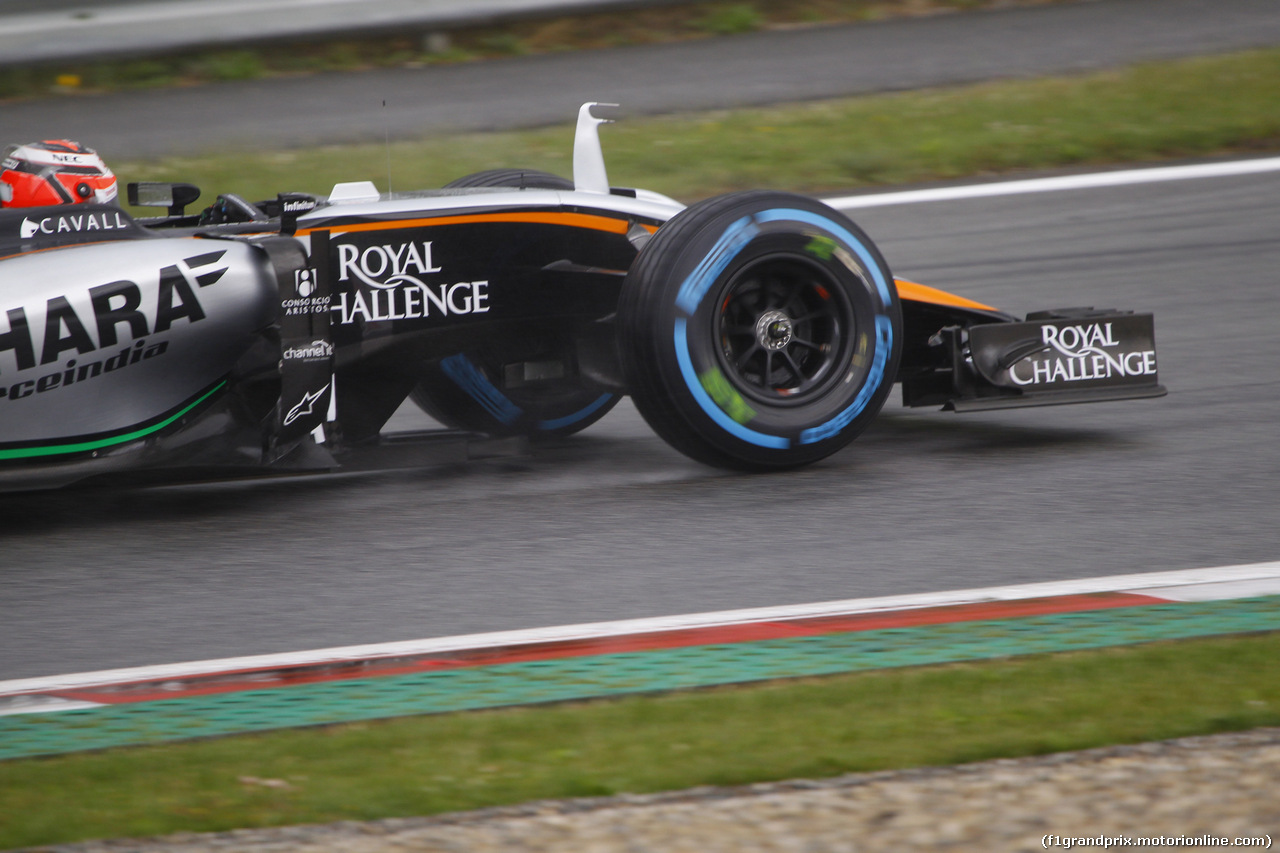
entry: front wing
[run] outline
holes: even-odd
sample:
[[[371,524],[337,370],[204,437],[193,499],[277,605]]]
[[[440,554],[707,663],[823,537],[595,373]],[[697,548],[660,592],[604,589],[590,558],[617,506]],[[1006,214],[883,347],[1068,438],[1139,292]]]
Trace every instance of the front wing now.
[[[1168,392],[1159,382],[1153,316],[1125,311],[1076,308],[1034,312],[1021,320],[986,306],[899,279],[909,344],[916,358],[905,360],[900,376],[905,406],[937,406],[958,412],[1156,397]]]

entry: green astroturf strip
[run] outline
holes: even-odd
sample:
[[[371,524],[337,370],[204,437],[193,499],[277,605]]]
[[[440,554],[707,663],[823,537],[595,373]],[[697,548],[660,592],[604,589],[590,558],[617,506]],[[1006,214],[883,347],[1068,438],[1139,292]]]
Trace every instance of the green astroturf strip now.
[[[1089,649],[1154,641],[1280,630],[1280,595],[1237,600],[1153,605],[1028,617],[578,657],[329,682],[38,714],[0,716],[0,760],[304,726],[677,690],[785,678],[839,674],[874,669],[979,660],[1009,656]]]

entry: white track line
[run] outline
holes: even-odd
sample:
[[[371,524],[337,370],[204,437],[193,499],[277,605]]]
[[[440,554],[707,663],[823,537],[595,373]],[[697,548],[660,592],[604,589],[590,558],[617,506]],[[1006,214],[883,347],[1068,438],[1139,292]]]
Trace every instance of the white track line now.
[[[822,199],[826,204],[841,210],[1036,193],[1122,186],[1183,180],[1238,176],[1280,171],[1280,157],[1260,159],[1128,170],[978,184],[950,187]]]
[[[194,26],[210,23],[217,24],[239,15],[292,14],[305,24],[308,15],[321,14],[335,9],[355,22],[384,19],[451,22],[461,17],[469,19],[498,18],[548,10],[569,11],[590,5],[620,4],[621,0],[561,0],[552,4],[544,0],[469,0],[465,5],[452,0],[273,0],[268,4],[260,0],[191,0],[184,2],[164,0],[160,2],[112,4],[87,2],[80,8],[0,16],[6,35],[21,33],[92,32],[106,27],[147,25],[166,22],[185,23]]]
[[[394,658],[561,641],[597,639],[699,628],[722,627],[783,620],[856,615],[956,605],[1111,592],[1133,592],[1176,601],[1181,593],[1193,601],[1215,598],[1214,585],[1223,590],[1218,599],[1280,593],[1280,561],[1247,565],[1149,573],[803,604],[583,624],[313,650],[0,681],[0,697],[120,684],[178,679],[249,670],[269,670],[363,660]]]
[[[72,700],[66,700],[55,697],[36,695],[20,695],[15,697],[5,698],[0,698],[0,716],[10,716],[23,714],[48,713],[102,707],[102,703]]]

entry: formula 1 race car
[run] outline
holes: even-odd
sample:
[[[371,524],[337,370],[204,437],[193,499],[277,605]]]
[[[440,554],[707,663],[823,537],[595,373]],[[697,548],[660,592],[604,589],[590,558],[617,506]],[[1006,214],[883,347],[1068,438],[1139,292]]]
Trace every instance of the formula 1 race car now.
[[[0,210],[0,489],[46,488],[95,477],[127,482],[129,473],[334,471],[398,458],[432,436],[382,433],[389,418],[407,398],[462,438],[572,434],[597,421],[626,393],[656,432],[678,450],[707,464],[747,470],[786,469],[817,461],[851,442],[879,412],[894,383],[901,383],[905,405],[967,410],[1160,396],[1151,315],[1080,309],[1013,317],[986,305],[895,278],[869,238],[842,214],[811,198],[773,191],[737,192],[687,206],[653,192],[609,186],[592,103],[579,111],[572,181],[536,171],[505,169],[470,175],[439,190],[381,195],[370,182],[339,184],[327,198],[289,192],[256,204],[227,193],[197,215],[185,212],[200,194],[191,184],[130,184],[131,204],[167,207],[165,216],[137,220],[113,204],[95,202]]]

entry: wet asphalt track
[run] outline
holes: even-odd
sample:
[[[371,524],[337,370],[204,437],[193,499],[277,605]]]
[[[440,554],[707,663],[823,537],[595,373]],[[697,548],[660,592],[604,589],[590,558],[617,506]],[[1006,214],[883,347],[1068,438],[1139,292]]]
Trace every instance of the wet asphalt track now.
[[[619,102],[625,115],[696,111],[1037,75],[1088,72],[1115,65],[1280,44],[1280,4],[1272,0],[1089,0],[1080,2],[822,28],[763,32],[733,38],[522,58],[476,64],[321,75],[158,91],[125,92],[107,96],[73,96],[44,102],[0,104],[0,129],[6,142],[64,136],[89,143],[114,163],[179,152],[307,146],[327,142],[417,138],[426,133],[570,124],[581,102]]]
[[[768,477],[728,475],[690,463],[655,438],[627,403],[582,436],[524,457],[421,472],[255,484],[0,497],[0,679],[522,627],[1278,559],[1280,500],[1280,347],[1275,330],[1280,294],[1280,176],[1272,175],[865,210],[855,216],[880,244],[897,273],[1018,312],[1088,303],[1155,311],[1162,378],[1172,395],[1162,400],[958,416],[890,407],[854,446],[813,469]],[[40,137],[60,115],[87,122],[81,135],[110,151],[117,121],[166,150],[197,139],[222,145],[256,111],[281,116],[255,91],[233,88],[207,94],[231,99],[233,112],[134,96],[0,107],[4,133]],[[1142,45],[1179,39],[1176,8],[1188,27],[1212,21],[1184,52],[1275,42],[1266,21],[1280,18],[1271,0],[1165,0],[1162,17],[1139,19]],[[534,101],[495,96],[494,67],[515,81],[514,64],[477,68],[478,78],[438,90],[457,123],[517,123]],[[1096,18],[1074,37],[1062,22],[1051,31],[1076,69],[1114,62],[1136,47],[1114,17],[1103,27]],[[931,34],[954,18],[919,23],[915,68],[962,79],[946,57],[983,66],[991,52]],[[701,73],[754,90],[758,102],[820,93],[747,81],[744,70],[779,62],[780,41],[725,59],[742,73],[717,75],[705,54]],[[283,117],[272,125],[311,140],[360,119],[316,110],[331,86],[313,102],[287,93],[320,123],[302,128]],[[1132,14],[1151,0],[1104,0],[1027,15]],[[612,75],[657,98],[653,78],[626,74],[629,51]],[[552,87],[552,118],[571,113],[579,95]],[[802,78],[829,78],[815,51],[801,51]],[[895,66],[882,86],[912,85]],[[881,50],[900,24],[879,29]],[[492,104],[493,118],[465,111]],[[165,116],[164,131],[145,116]]]
[[[625,406],[579,437],[525,457],[424,472],[266,484],[0,497],[3,611],[0,627],[0,678],[641,616],[1271,560],[1280,556],[1280,379],[1276,318],[1280,313],[1280,174],[865,210],[858,216],[899,273],[1018,312],[1087,303],[1155,311],[1162,378],[1172,393],[1162,400],[964,415],[902,410],[894,400],[876,425],[848,450],[809,470],[771,476],[729,475],[699,467],[669,449]]]

